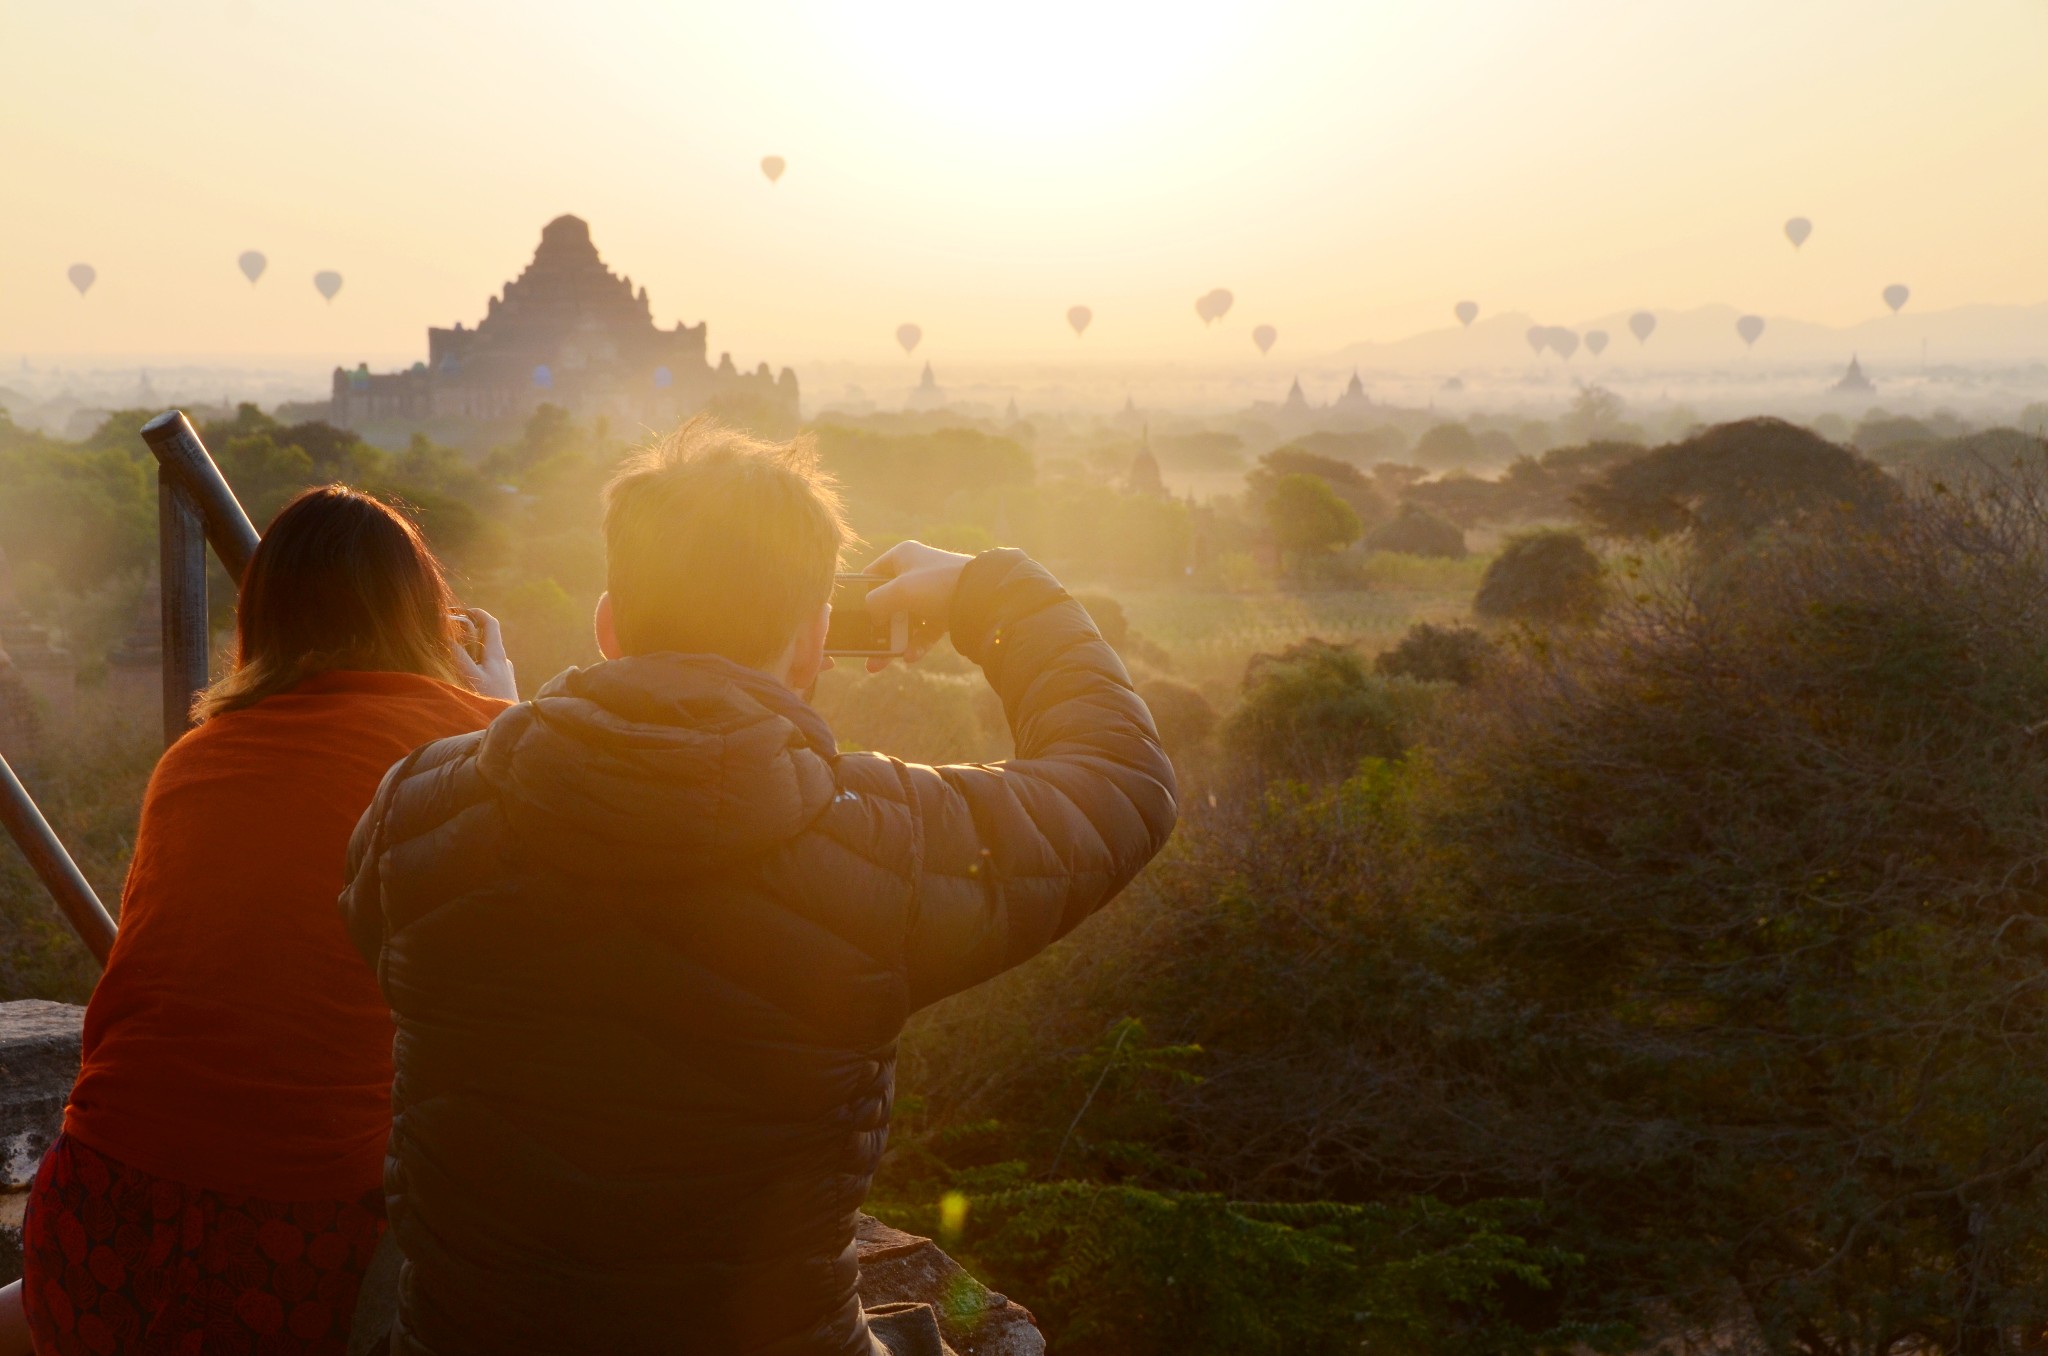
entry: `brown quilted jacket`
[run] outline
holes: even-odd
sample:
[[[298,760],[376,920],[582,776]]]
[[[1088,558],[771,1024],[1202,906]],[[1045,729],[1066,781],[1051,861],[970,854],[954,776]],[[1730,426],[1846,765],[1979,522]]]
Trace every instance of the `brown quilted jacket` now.
[[[928,767],[870,753],[839,753],[822,717],[769,677],[718,658],[663,652],[568,671],[479,734],[429,744],[392,770],[356,832],[343,910],[357,946],[372,962],[397,1021],[394,1124],[385,1177],[393,1225],[406,1260],[393,1354],[709,1352],[727,1356],[866,1356],[871,1345],[855,1293],[854,1222],[887,1138],[897,1037],[911,1012],[1023,962],[1110,900],[1163,844],[1176,818],[1172,769],[1119,659],[1051,575],[1015,551],[994,551],[966,568],[951,621],[956,647],[981,664],[1008,711],[1018,756],[1001,764]]]

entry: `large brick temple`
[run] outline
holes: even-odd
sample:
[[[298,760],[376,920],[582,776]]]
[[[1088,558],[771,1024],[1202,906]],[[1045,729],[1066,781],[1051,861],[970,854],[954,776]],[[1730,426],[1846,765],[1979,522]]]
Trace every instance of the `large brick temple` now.
[[[475,327],[429,328],[427,359],[406,371],[372,375],[366,365],[333,371],[331,419],[345,426],[395,419],[443,417],[498,419],[522,417],[547,402],[581,415],[599,415],[660,428],[707,407],[767,432],[794,431],[798,417],[798,385],[791,368],[773,376],[765,362],[751,373],[740,373],[726,353],[715,368],[707,361],[706,324],[660,328],[653,319],[647,292],[603,264],[584,220],[568,214],[547,223],[531,263],[489,301],[486,317]]]

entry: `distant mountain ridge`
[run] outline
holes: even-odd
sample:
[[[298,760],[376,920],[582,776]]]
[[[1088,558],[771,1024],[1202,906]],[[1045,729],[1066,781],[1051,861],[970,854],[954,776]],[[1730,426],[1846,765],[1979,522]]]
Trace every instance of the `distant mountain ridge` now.
[[[1562,326],[1583,338],[1592,330],[1607,331],[1609,347],[1597,358],[1582,344],[1568,364],[1573,371],[1592,373],[1605,366],[1635,369],[1713,365],[1731,368],[1846,363],[1854,356],[1886,365],[2023,365],[2048,362],[2048,302],[2029,305],[1975,305],[1935,311],[1906,310],[1841,327],[1765,314],[1765,331],[1751,350],[1739,339],[1735,325],[1744,312],[1721,304],[1681,310],[1647,308],[1659,323],[1647,342],[1639,343],[1628,327],[1632,312],[1617,312]],[[1555,352],[1533,353],[1525,337],[1532,325],[1560,325],[1556,318],[1539,319],[1520,311],[1484,315],[1469,328],[1451,325],[1390,342],[1358,342],[1337,351],[1336,358],[1370,367],[1456,371],[1563,362]]]

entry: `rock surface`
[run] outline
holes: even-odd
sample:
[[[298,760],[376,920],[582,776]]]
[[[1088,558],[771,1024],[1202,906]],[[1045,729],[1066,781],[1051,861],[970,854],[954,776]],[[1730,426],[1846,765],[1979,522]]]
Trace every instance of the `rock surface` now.
[[[935,1308],[944,1340],[961,1356],[1042,1356],[1046,1343],[1028,1309],[981,1285],[931,1240],[899,1230],[863,1214],[857,1225],[856,1244],[860,1265],[859,1291],[864,1308],[895,1302],[923,1302]]]
[[[20,1276],[19,1228],[27,1191],[39,1161],[60,1129],[64,1104],[79,1069],[83,1008],[34,1000],[0,1003],[0,1285]],[[928,1303],[935,1310],[945,1341],[961,1356],[1042,1356],[1046,1345],[1028,1310],[979,1284],[931,1240],[903,1232],[863,1215],[857,1229],[861,1299],[867,1307],[906,1302]]]
[[[0,1284],[16,1278],[20,1270],[20,1224],[27,1191],[41,1158],[60,1129],[65,1101],[79,1069],[83,1008],[51,1002],[28,1000],[0,1004]]]

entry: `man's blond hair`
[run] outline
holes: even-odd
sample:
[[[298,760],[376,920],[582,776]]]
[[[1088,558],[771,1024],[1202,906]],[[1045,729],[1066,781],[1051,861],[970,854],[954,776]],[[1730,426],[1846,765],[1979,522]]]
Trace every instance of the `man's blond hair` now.
[[[818,466],[814,440],[804,435],[786,443],[768,442],[700,415],[623,462],[604,492],[607,581],[616,636],[625,655],[672,651],[717,654],[757,668],[771,663],[782,654],[803,623],[829,599],[842,548],[850,539],[834,482]]]

